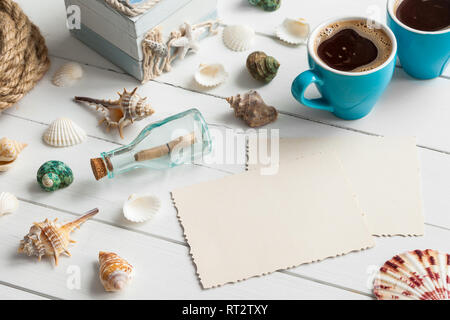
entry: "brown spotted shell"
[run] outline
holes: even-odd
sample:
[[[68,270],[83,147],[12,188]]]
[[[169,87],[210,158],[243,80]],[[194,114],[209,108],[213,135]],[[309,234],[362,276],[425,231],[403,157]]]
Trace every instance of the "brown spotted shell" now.
[[[252,90],[244,94],[239,94],[235,96],[226,99],[234,110],[235,116],[242,119],[251,127],[259,127],[267,124],[276,120],[278,115],[278,111],[273,107],[269,106],[265,103],[260,95],[256,91]]]
[[[104,252],[100,251],[99,254],[99,265],[100,263],[99,276],[101,281],[106,291],[119,291],[123,289],[131,280],[133,276],[133,266],[124,259],[115,253],[109,252]]]
[[[428,249],[426,250],[416,250],[397,255],[385,262],[375,277],[373,291],[378,300],[450,300],[450,255],[433,250]]]

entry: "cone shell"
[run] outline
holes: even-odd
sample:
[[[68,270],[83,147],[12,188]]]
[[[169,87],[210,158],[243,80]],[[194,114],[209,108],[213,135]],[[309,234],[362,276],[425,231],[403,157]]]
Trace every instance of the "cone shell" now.
[[[83,70],[80,64],[73,62],[68,62],[60,67],[55,73],[52,79],[53,84],[59,87],[70,87],[74,85],[78,80],[82,78],[83,74]]]
[[[27,145],[26,143],[22,143],[14,140],[12,140],[5,137],[0,140],[0,172],[9,170],[15,163],[18,157],[18,156]]]
[[[310,31],[310,27],[306,20],[301,18],[299,19],[293,19],[287,18],[281,25],[277,27],[275,32],[277,37],[281,40],[289,44],[293,45],[297,45],[306,43]]]
[[[242,119],[251,127],[259,127],[267,124],[276,120],[278,115],[277,111],[274,107],[266,105],[265,103],[260,95],[256,91],[252,90],[242,95],[239,94],[235,96],[226,99],[234,110],[235,116]]]
[[[228,74],[225,70],[224,66],[221,64],[201,64],[195,75],[195,79],[198,84],[204,87],[214,87],[219,85],[226,81]]]
[[[268,83],[273,80],[277,73],[280,66],[279,62],[273,57],[267,56],[264,52],[256,51],[249,55],[247,59],[246,65],[249,72],[254,79]]]
[[[124,216],[127,220],[138,223],[146,221],[150,219],[160,210],[161,206],[161,202],[159,198],[151,195],[140,195],[132,194],[124,204],[123,209]]]
[[[52,122],[44,134],[43,138],[46,143],[51,146],[56,147],[66,147],[71,146],[82,143],[86,138],[86,132],[71,120],[67,118],[61,118]]]
[[[243,25],[231,25],[233,26],[228,26],[224,28],[223,33],[223,41],[226,46],[231,50],[236,51],[244,51],[250,49],[254,43],[255,33],[253,29],[247,26]]]
[[[99,274],[100,280],[104,287],[106,291],[119,291],[123,289],[131,280],[133,276],[133,266],[127,262],[127,261],[116,254],[111,252],[104,252],[100,251],[99,254]]]
[[[428,249],[426,250],[416,250],[397,255],[386,262],[380,269],[374,281],[374,294],[380,300],[397,300],[401,299],[414,300],[450,300],[450,255],[433,250]]]
[[[0,194],[0,216],[10,213],[11,213],[17,210],[19,206],[19,202],[17,198],[12,194],[7,192],[3,192],[1,193]]]

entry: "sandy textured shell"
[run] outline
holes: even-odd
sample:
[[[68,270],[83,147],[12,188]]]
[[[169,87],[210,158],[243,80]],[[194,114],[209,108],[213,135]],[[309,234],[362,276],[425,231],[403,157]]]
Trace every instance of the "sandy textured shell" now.
[[[397,255],[386,262],[380,269],[374,280],[374,294],[380,300],[397,300],[401,299],[424,300],[450,300],[450,255],[433,250],[428,249],[426,250],[416,250]]]
[[[253,29],[247,26],[243,25],[231,25],[233,26],[228,26],[224,28],[223,33],[223,41],[226,46],[230,49],[234,51],[244,51],[250,49],[254,43],[255,33]]]
[[[104,287],[106,291],[112,292],[115,291],[119,291],[129,284],[133,277],[134,271],[134,267],[125,260],[118,255],[114,253],[110,252],[99,252],[99,274],[100,280]]]
[[[123,213],[125,218],[130,221],[138,223],[146,221],[150,219],[160,210],[161,206],[161,202],[159,198],[155,196],[149,195],[140,195],[132,194],[124,204],[123,207]]]
[[[61,118],[52,122],[44,134],[43,138],[46,143],[51,146],[56,147],[66,147],[71,146],[82,143],[86,138],[86,132],[71,120],[67,118]]]
[[[98,209],[93,209],[77,219],[71,222],[61,225],[57,223],[57,219],[50,221],[47,219],[39,223],[34,223],[31,227],[27,235],[21,240],[18,252],[23,253],[29,256],[37,256],[40,261],[43,256],[49,256],[53,257],[55,261],[55,265],[58,265],[58,258],[61,253],[70,256],[68,249],[69,244],[73,242],[70,238],[70,233],[81,226],[86,221],[98,213]]]
[[[234,110],[236,117],[242,119],[246,122],[248,126],[253,127],[259,127],[267,124],[276,120],[278,115],[278,111],[274,107],[266,105],[259,93],[253,90],[252,90],[244,94],[239,94],[235,96],[227,98],[227,101]]]
[[[3,192],[1,193],[0,194],[0,216],[16,211],[18,209],[19,203],[18,199],[12,194],[7,192]]]
[[[5,137],[0,140],[0,172],[6,171],[12,168],[15,164],[18,156],[21,152],[27,145],[27,144],[12,140]]]
[[[202,86],[207,87],[214,87],[219,85],[226,81],[228,74],[222,64],[201,64],[194,77],[197,83]]]
[[[83,74],[83,70],[80,64],[73,62],[68,62],[60,67],[53,76],[52,81],[53,84],[59,87],[68,87],[73,86],[76,82],[82,78]]]
[[[303,44],[307,41],[310,31],[310,27],[306,20],[301,18],[299,19],[293,19],[287,18],[281,25],[276,28],[276,36],[281,40],[289,44],[296,45]]]

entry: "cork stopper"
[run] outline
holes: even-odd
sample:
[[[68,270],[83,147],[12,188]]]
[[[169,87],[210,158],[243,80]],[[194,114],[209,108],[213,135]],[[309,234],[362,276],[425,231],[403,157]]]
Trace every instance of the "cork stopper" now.
[[[102,158],[95,158],[90,160],[93,173],[97,181],[101,179],[107,175],[107,169],[105,164]]]

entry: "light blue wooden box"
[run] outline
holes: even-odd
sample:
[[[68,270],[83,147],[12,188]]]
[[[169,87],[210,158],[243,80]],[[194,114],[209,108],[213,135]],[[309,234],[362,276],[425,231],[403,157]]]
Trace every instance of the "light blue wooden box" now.
[[[196,23],[217,18],[217,0],[162,0],[145,14],[135,17],[129,17],[122,14],[110,7],[102,0],[65,0],[66,6],[76,5],[80,8],[81,20],[81,29],[71,29],[72,35],[139,80],[143,79],[142,63],[143,59],[142,42],[147,32],[157,26],[161,26],[165,35],[168,36],[171,31],[175,30],[185,22]]]

